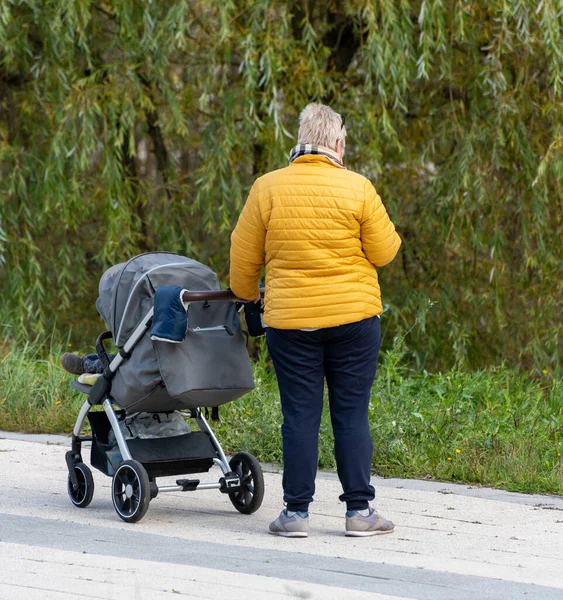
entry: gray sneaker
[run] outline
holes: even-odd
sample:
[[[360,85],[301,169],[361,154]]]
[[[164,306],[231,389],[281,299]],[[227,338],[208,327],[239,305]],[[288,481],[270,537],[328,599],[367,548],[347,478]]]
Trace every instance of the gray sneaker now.
[[[290,516],[287,515],[287,510],[283,510],[280,514],[278,518],[269,525],[269,531],[271,534],[285,537],[308,537],[308,532],[309,519],[308,515],[304,517],[297,514]]]
[[[377,513],[374,509],[370,508],[368,516],[362,516],[357,510],[353,516],[346,516],[346,536],[361,537],[376,535],[390,533],[394,530],[394,524]]]

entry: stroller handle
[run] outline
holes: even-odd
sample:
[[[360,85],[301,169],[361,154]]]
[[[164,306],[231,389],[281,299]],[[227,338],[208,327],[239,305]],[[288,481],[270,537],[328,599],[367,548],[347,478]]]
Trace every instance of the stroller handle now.
[[[233,300],[237,299],[236,295],[229,289],[225,290],[205,291],[185,291],[182,295],[182,301],[187,302],[210,301]],[[264,296],[264,289],[261,287],[261,295]]]

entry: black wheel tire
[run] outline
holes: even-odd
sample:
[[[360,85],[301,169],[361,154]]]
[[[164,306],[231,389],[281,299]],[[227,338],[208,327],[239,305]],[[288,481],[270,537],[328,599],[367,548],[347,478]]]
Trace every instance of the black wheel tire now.
[[[114,507],[119,517],[126,522],[131,523],[138,522],[146,513],[148,509],[151,497],[150,481],[147,472],[140,462],[133,460],[126,460],[119,465],[112,478],[112,499]]]
[[[78,480],[78,487],[75,491],[69,473],[67,486],[68,494],[72,503],[79,508],[85,508],[91,503],[94,492],[94,482],[91,470],[88,466],[83,463],[78,463],[73,466]]]
[[[264,495],[264,480],[261,466],[257,459],[252,455],[245,452],[241,452],[232,457],[230,464],[231,471],[235,473],[240,477],[242,490],[229,494],[230,500],[236,509],[243,514],[251,514],[258,510],[262,503]]]

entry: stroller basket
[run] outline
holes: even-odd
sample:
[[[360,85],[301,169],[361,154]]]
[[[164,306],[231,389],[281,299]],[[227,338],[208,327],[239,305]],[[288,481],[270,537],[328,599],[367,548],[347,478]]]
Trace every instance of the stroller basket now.
[[[177,436],[151,439],[136,439],[126,440],[133,459],[143,464],[150,478],[208,472],[214,464],[214,459],[217,453],[209,437],[206,433],[200,431]],[[105,412],[89,412],[88,417],[92,431],[91,464],[106,475],[113,475],[118,465],[123,460],[117,443],[110,443],[107,436],[112,428]]]

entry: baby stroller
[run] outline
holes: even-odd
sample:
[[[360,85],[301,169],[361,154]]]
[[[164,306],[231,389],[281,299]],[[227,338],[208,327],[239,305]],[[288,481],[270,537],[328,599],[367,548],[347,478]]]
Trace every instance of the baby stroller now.
[[[215,272],[192,259],[171,253],[157,252],[144,254],[109,269],[100,280],[97,308],[110,330],[101,334],[96,341],[96,349],[105,368],[92,387],[74,381],[71,386],[89,396],[79,412],[72,436],[72,448],[66,455],[69,497],[75,506],[83,508],[89,505],[93,497],[94,485],[91,469],[82,461],[81,442],[91,441],[91,465],[112,478],[112,501],[117,514],[126,522],[137,522],[146,514],[150,501],[163,492],[217,489],[228,495],[235,508],[242,513],[251,514],[260,508],[265,490],[261,466],[253,455],[241,451],[228,460],[207,419],[209,408],[214,419],[218,419],[218,406],[243,396],[254,388],[252,370],[234,296],[228,289],[221,292]],[[178,286],[183,290],[182,299],[187,307],[188,322],[183,341],[177,344],[159,340],[148,334],[153,324],[155,296],[160,286]],[[199,429],[172,436],[127,439],[123,432],[123,421],[138,413],[145,416],[180,414],[185,425],[185,418],[195,419]],[[208,472],[213,465],[218,465],[223,474],[217,482],[201,483],[199,479],[181,478],[172,485],[158,486],[156,478]],[[103,342],[112,338],[119,353],[110,361]],[[80,435],[87,417],[90,423],[92,436]],[[104,411],[91,411],[100,405]]]

